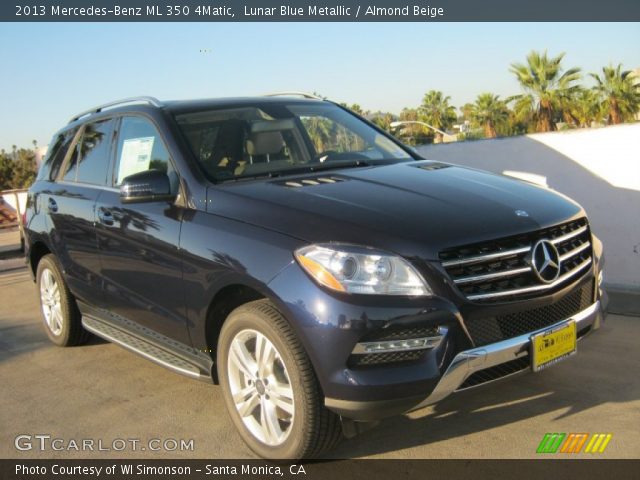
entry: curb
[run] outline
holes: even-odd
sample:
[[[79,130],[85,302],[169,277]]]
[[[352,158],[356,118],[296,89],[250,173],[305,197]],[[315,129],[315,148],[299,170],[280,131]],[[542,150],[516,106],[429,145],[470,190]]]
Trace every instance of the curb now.
[[[640,316],[640,287],[636,287],[616,284],[609,284],[605,283],[604,287],[609,297],[608,313],[632,316]]]

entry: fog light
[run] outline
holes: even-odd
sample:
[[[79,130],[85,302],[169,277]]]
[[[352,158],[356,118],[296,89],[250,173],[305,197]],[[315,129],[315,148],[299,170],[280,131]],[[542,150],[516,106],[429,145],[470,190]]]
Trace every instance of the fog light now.
[[[396,352],[417,350],[434,348],[438,346],[446,333],[446,329],[442,328],[438,330],[440,334],[435,336],[406,339],[389,340],[385,341],[361,342],[357,344],[353,350],[352,354],[364,354],[377,353]]]

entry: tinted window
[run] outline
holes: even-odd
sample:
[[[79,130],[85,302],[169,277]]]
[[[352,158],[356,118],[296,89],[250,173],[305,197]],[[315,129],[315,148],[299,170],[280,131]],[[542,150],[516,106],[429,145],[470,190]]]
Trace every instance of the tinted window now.
[[[124,178],[133,174],[152,169],[167,173],[171,182],[173,193],[177,192],[177,176],[170,160],[170,156],[156,127],[145,117],[122,117],[118,135],[116,165],[114,176],[114,184],[119,186]]]
[[[50,142],[47,154],[38,174],[37,180],[44,180],[42,179],[52,180],[56,178],[62,163],[70,146],[77,129],[73,129],[55,135]]]
[[[263,104],[225,110],[219,109],[198,111],[176,115],[176,119],[197,160],[209,178],[219,181],[238,178],[266,175],[271,176],[290,174],[306,170],[340,168],[355,164],[359,165],[410,160],[410,155],[391,139],[348,112],[330,103],[324,102],[297,103],[293,104],[269,102]]]
[[[109,119],[88,124],[85,128],[82,134],[79,150],[79,161],[77,164],[77,181],[80,182],[105,186],[109,161],[109,155],[113,129],[113,120]]]
[[[72,151],[69,159],[65,165],[65,168],[63,176],[63,180],[69,182],[75,182],[76,178],[77,168],[78,148],[79,142],[78,140],[72,147]]]

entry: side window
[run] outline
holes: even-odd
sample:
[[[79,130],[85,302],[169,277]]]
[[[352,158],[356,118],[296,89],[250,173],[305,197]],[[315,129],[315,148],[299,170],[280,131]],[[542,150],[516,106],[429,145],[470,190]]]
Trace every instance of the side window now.
[[[78,129],[72,129],[54,136],[49,144],[49,149],[47,155],[40,168],[37,178],[37,180],[54,180],[57,176],[63,161],[74,137]]]
[[[122,118],[119,130],[116,154],[116,164],[114,174],[114,182],[116,186],[121,184],[123,179],[133,174],[152,169],[167,173],[171,182],[173,193],[177,192],[178,184],[178,178],[170,160],[170,156],[156,127],[146,118],[130,116]]]
[[[72,146],[72,151],[69,159],[65,166],[65,169],[63,175],[63,180],[69,182],[75,182],[76,179],[77,169],[78,149],[81,139]]]
[[[79,159],[76,166],[77,170],[76,178],[78,182],[99,185],[106,185],[106,181],[109,164],[109,156],[113,130],[113,120],[109,119],[89,124],[84,128],[78,151]]]

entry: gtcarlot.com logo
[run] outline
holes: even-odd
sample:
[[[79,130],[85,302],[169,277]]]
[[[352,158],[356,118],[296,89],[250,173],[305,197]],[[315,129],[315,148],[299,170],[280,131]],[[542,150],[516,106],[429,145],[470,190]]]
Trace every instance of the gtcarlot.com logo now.
[[[576,454],[581,452],[590,454],[603,453],[607,447],[612,437],[611,433],[596,433],[592,434],[586,433],[546,433],[543,438],[538,447],[536,453],[552,454],[557,453]]]

